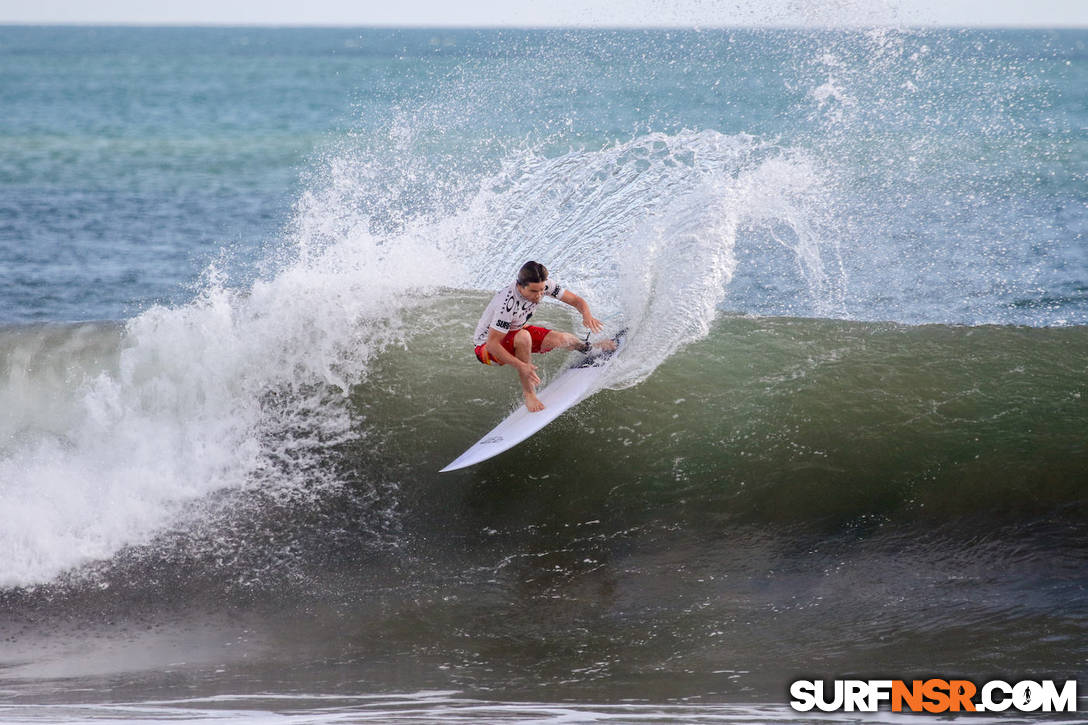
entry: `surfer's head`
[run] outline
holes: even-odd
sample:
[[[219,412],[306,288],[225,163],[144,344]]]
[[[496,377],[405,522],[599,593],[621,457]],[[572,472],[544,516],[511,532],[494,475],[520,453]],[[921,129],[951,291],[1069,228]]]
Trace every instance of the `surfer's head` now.
[[[539,302],[543,295],[545,283],[548,277],[548,270],[544,265],[534,261],[529,261],[524,264],[519,271],[517,278],[517,285],[522,296],[534,302]]]
[[[535,261],[529,261],[524,264],[519,271],[517,278],[517,284],[522,287],[525,287],[532,283],[541,283],[546,282],[548,275],[548,269],[542,264]]]

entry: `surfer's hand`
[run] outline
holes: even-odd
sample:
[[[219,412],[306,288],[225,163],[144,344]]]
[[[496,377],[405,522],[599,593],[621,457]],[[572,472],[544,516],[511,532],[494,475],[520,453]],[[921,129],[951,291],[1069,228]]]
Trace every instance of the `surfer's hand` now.
[[[589,315],[583,316],[583,325],[593,333],[597,333],[603,331],[603,324],[597,319]]]

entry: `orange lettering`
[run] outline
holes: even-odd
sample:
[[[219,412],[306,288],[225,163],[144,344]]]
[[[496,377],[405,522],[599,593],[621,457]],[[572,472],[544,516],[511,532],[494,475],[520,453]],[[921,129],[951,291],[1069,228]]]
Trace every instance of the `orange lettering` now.
[[[940,679],[931,679],[924,682],[922,690],[924,696],[931,702],[925,702],[923,705],[924,710],[931,713],[943,713],[949,709],[949,703],[950,699],[948,695],[949,684],[946,680]]]
[[[910,689],[903,680],[896,680],[892,682],[891,705],[891,709],[895,712],[901,712],[905,701],[909,709],[914,712],[920,712],[923,706],[923,699],[921,686],[922,682],[918,680],[913,680]]]
[[[977,688],[972,682],[965,680],[954,680],[950,682],[950,702],[951,710],[957,712],[961,710],[970,712],[974,712],[976,708],[970,699],[976,694]]]

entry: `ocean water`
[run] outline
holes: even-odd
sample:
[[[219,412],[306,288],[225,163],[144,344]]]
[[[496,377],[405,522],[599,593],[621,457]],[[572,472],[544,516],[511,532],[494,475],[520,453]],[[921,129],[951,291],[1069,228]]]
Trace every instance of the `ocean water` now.
[[[0,627],[0,721],[29,722],[200,720],[212,722],[760,722],[816,720],[788,709],[788,683],[799,678],[1077,679],[1088,692],[1088,32],[941,29],[605,31],[0,27]],[[631,344],[597,394],[513,451],[462,472],[436,473],[519,402],[515,376],[474,362],[470,339],[483,305],[531,257],[585,297],[609,330],[629,328]],[[578,320],[557,304],[537,313],[549,326],[579,331]],[[546,380],[566,361],[551,353],[539,365]]]

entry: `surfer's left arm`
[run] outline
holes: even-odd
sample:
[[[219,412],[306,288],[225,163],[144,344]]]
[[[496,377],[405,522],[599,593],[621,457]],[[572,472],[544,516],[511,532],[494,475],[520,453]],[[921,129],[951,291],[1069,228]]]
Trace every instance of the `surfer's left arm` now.
[[[582,321],[584,326],[594,333],[600,332],[603,328],[603,324],[598,320],[592,316],[588,304],[583,298],[569,290],[565,290],[560,297],[561,301],[577,309],[582,316]]]

